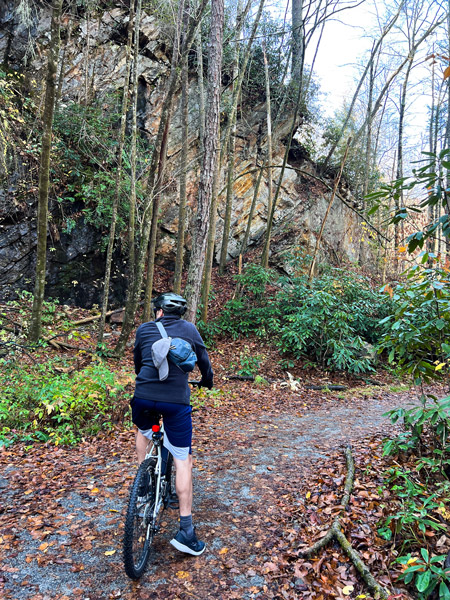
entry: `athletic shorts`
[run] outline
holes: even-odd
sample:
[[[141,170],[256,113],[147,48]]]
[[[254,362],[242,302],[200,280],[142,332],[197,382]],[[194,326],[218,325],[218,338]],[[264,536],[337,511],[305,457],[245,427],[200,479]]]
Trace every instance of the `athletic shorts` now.
[[[159,423],[159,415],[163,415],[164,429],[164,445],[175,458],[182,460],[186,460],[191,451],[192,435],[192,417],[191,419],[192,408],[190,405],[164,402],[159,402],[138,398],[134,396],[131,401],[132,415],[132,420],[142,434],[149,439],[151,439],[152,433],[152,426]]]

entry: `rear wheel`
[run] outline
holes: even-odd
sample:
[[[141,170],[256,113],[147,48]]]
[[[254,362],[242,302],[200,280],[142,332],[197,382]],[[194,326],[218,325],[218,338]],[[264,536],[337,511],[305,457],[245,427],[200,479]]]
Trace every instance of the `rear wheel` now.
[[[125,572],[132,579],[140,578],[146,567],[155,530],[152,521],[156,492],[156,478],[155,473],[156,459],[150,458],[142,462],[135,477],[130,493],[126,517],[123,547],[123,553]]]
[[[178,500],[176,495],[175,478],[175,468],[173,458],[173,456],[169,453],[167,461],[166,474],[166,484],[164,496],[164,506],[165,508],[169,507],[176,508],[178,503]]]

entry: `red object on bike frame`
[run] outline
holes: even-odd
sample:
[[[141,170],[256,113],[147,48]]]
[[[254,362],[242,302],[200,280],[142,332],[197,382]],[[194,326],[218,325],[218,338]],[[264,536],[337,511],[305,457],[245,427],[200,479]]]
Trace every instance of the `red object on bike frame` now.
[[[153,425],[152,427],[152,431],[155,433],[160,431],[160,426],[158,425]]]

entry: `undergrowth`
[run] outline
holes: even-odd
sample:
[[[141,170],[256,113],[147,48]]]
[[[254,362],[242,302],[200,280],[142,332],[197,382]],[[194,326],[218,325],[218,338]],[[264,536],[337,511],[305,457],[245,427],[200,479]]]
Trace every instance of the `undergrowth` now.
[[[5,365],[0,375],[0,445],[8,445],[16,439],[50,442],[56,444],[75,444],[84,437],[112,427],[124,404],[125,387],[131,380],[129,376],[118,376],[98,359],[79,371],[72,371],[71,367],[63,366],[57,360],[51,359],[44,364],[36,364],[26,368],[18,364]]]
[[[278,276],[274,271],[264,269],[257,265],[249,265],[245,271],[236,277],[240,293],[226,304],[220,316],[203,332],[210,336],[223,335],[235,338],[253,335],[270,341],[287,360],[305,358],[319,367],[334,370],[344,370],[355,373],[374,370],[374,351],[371,345],[380,341],[383,331],[380,320],[393,313],[393,302],[389,296],[373,288],[368,279],[341,269],[329,269],[309,283],[304,275],[289,277]]]

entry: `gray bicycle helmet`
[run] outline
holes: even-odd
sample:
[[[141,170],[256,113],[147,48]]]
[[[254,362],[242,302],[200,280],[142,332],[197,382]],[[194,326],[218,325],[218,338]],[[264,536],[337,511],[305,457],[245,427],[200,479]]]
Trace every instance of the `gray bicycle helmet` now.
[[[173,314],[181,316],[186,312],[187,308],[187,301],[182,297],[172,292],[168,292],[162,294],[155,298],[152,302],[155,315],[158,310],[162,309],[165,314]]]

